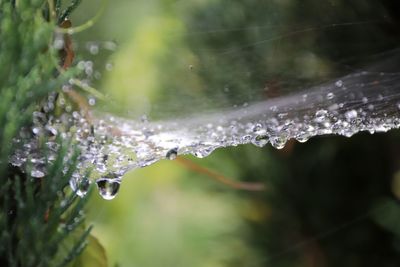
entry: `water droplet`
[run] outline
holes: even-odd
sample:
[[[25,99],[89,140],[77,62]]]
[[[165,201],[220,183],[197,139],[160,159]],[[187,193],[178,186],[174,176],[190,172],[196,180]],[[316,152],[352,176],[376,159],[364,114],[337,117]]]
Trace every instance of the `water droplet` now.
[[[310,137],[311,136],[305,133],[302,134],[300,134],[295,137],[296,140],[301,143],[304,143],[309,140]]]
[[[332,105],[328,107],[329,111],[334,111],[339,109],[339,105],[335,103],[336,104],[332,104]]]
[[[268,143],[269,139],[267,135],[259,135],[257,136],[251,141],[255,146],[262,147],[266,145]]]
[[[41,178],[45,176],[45,173],[42,171],[37,169],[33,169],[31,172],[31,176],[35,178]]]
[[[247,143],[251,141],[251,135],[243,135],[241,139],[243,143]]]
[[[75,111],[72,113],[73,118],[77,120],[81,117],[80,116],[79,112]]]
[[[41,133],[41,129],[38,127],[34,127],[33,129],[32,127],[32,131],[35,135],[39,135]]]
[[[108,50],[113,51],[117,48],[117,44],[115,42],[111,41],[106,41],[105,43],[104,41],[103,48]]]
[[[261,129],[262,131],[262,124],[258,123],[254,125],[252,131],[255,132],[255,133],[260,131]]]
[[[323,110],[318,110],[315,115],[318,117],[322,116],[326,116],[327,115],[327,111],[322,109]]]
[[[282,119],[286,117],[288,114],[289,113],[280,113],[276,116],[278,116],[278,118]]]
[[[94,106],[96,103],[96,99],[92,97],[91,96],[88,100],[89,105]]]
[[[55,130],[55,128],[48,125],[47,127],[46,125],[46,129],[49,134],[53,136],[56,136],[58,132],[56,128]]]
[[[199,158],[203,158],[211,154],[214,149],[210,148],[206,148],[204,149],[200,149],[194,152],[193,155]]]
[[[89,47],[89,52],[93,55],[94,55],[98,54],[99,50],[99,46],[96,44],[91,44]]]
[[[90,181],[87,177],[80,179],[78,177],[74,177],[70,179],[69,183],[72,190],[80,197],[84,197],[87,193],[90,187],[91,182]]]
[[[283,135],[281,136],[274,136],[270,138],[270,142],[273,147],[277,149],[283,149],[287,141],[287,136]]]
[[[113,64],[109,62],[110,63],[106,63],[105,68],[107,71],[111,71],[113,68]]]
[[[336,86],[338,87],[342,87],[343,85],[343,81],[341,80],[337,80],[335,83]]]
[[[83,70],[85,69],[85,61],[81,61],[83,60],[79,61],[77,65],[78,69]]]
[[[328,112],[326,110],[322,109],[320,110],[318,110],[315,114],[315,121],[321,123],[325,122],[325,121],[327,118]]]
[[[103,199],[108,200],[114,199],[117,194],[119,190],[121,181],[120,179],[111,178],[101,178],[96,180],[96,182],[99,192],[100,195]]]
[[[400,109],[400,102],[398,103],[397,104],[397,108]]]
[[[178,150],[177,148],[172,148],[174,149],[170,149],[166,154],[166,158],[170,160],[175,160],[177,158]]]
[[[101,77],[101,73],[99,71],[95,71],[94,75],[95,79],[99,80]]]
[[[332,93],[328,93],[326,97],[327,97],[328,101],[329,100],[334,98],[334,94]]]
[[[62,35],[60,35],[56,37],[54,41],[53,45],[56,50],[60,50],[64,48],[64,39]]]
[[[347,121],[350,121],[356,118],[357,118],[358,114],[356,110],[350,110],[345,113],[345,117]]]
[[[72,106],[71,105],[67,105],[65,108],[66,113],[67,112],[71,112],[72,110]]]
[[[84,65],[86,70],[88,68],[92,69],[93,67],[93,62],[89,60],[87,61],[85,61]]]

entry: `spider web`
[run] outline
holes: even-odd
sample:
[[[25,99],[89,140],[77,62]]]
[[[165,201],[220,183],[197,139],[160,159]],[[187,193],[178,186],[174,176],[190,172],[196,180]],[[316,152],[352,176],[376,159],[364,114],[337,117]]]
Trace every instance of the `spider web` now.
[[[146,69],[138,74],[153,74],[145,77],[145,87],[141,78],[122,81],[104,83],[108,97],[92,111],[90,120],[81,112],[66,110],[59,119],[48,119],[47,115],[40,112],[34,113],[34,121],[29,138],[16,141],[24,143],[23,148],[12,157],[11,162],[17,166],[26,165],[27,160],[32,167],[31,175],[35,177],[45,177],[45,159],[39,143],[43,135],[60,135],[75,140],[81,151],[78,171],[74,176],[74,187],[81,181],[87,168],[94,168],[92,173],[93,179],[107,179],[119,181],[128,170],[144,167],[163,159],[173,159],[178,155],[192,154],[201,158],[209,155],[214,149],[252,143],[260,147],[270,144],[278,149],[283,148],[288,140],[295,139],[302,143],[315,136],[335,134],[349,137],[361,131],[383,132],[400,127],[399,110],[400,106],[399,85],[400,78],[398,40],[390,31],[395,23],[387,19],[387,14],[378,12],[367,13],[346,20],[335,13],[324,15],[320,14],[311,20],[307,18],[294,23],[278,11],[271,17],[260,16],[250,17],[238,14],[234,9],[238,7],[245,8],[246,2],[226,6],[226,16],[220,17],[211,14],[225,8],[222,2],[203,10],[199,6],[193,11],[183,3],[176,3],[173,23],[168,24],[171,18],[154,21],[163,25],[161,36],[157,41],[157,51],[149,54],[150,59],[134,60],[133,70]],[[81,61],[77,64],[85,70],[84,82],[91,84],[101,76],[95,70],[98,56],[101,46],[110,47],[109,43],[91,42],[87,46],[93,60]],[[46,143],[50,162],[57,152],[57,143],[52,139]],[[114,73],[124,73],[125,64],[118,68],[118,54],[126,58],[122,47],[116,54]],[[153,44],[140,43],[141,37],[139,33],[135,40],[138,58],[143,49]],[[50,96],[47,106],[50,112],[56,97]],[[126,84],[128,89],[118,90]],[[149,21],[150,30],[154,22]]]

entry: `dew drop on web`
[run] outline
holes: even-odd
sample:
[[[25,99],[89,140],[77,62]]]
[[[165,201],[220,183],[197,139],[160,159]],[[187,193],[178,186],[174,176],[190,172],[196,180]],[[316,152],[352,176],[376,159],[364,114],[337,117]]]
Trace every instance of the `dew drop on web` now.
[[[96,180],[96,182],[100,196],[104,199],[107,200],[111,200],[115,198],[119,190],[121,181],[119,178],[101,178]]]
[[[177,158],[178,150],[177,148],[172,148],[174,149],[170,149],[166,154],[166,158],[170,160],[175,160]]]
[[[193,105],[185,106],[183,99],[174,98],[174,103],[159,102],[156,107],[160,110],[179,107],[179,111],[172,111],[156,121],[151,112],[144,109],[130,118],[123,118],[100,110],[100,99],[89,95],[87,101],[93,112],[89,121],[82,111],[72,109],[75,107],[65,99],[59,99],[60,104],[51,96],[44,110],[34,112],[31,127],[22,132],[16,141],[21,148],[9,159],[12,164],[26,170],[34,177],[43,177],[47,174],[39,161],[44,156],[38,145],[46,138],[52,139],[47,145],[49,162],[54,162],[59,151],[54,138],[58,135],[66,139],[72,139],[81,152],[78,165],[81,175],[88,167],[98,173],[96,182],[100,195],[105,199],[113,199],[119,190],[122,176],[125,172],[147,166],[163,159],[174,160],[179,155],[191,154],[200,158],[206,157],[216,149],[251,143],[262,148],[269,143],[275,148],[282,149],[289,139],[295,139],[300,142],[305,142],[314,136],[335,134],[349,137],[360,131],[367,131],[371,133],[383,132],[400,127],[399,119],[400,97],[398,93],[399,73],[385,68],[385,76],[371,68],[372,72],[362,71],[355,71],[339,78],[324,80],[319,84],[300,84],[299,91],[283,92],[271,97],[265,95],[235,96],[238,90],[235,84],[241,77],[233,77],[229,84],[224,80],[218,91],[235,98],[230,102],[224,102],[210,97],[204,99],[206,108],[192,112]],[[70,180],[71,189],[80,196],[86,195],[90,182],[79,175]],[[80,61],[77,66],[88,74],[95,71],[93,61]],[[201,64],[196,63],[196,68],[189,64],[190,77],[204,70]],[[62,115],[58,118],[52,116],[52,110],[62,105]],[[113,64],[109,61],[105,66],[106,70],[112,70]],[[69,92],[71,85],[64,85],[63,90]],[[92,53],[97,54],[97,46],[92,46]],[[116,175],[107,175],[117,170],[121,172]],[[139,118],[139,114],[149,114],[151,121],[145,115]],[[73,154],[68,151],[66,161]],[[386,59],[381,63],[377,65],[385,65]],[[32,163],[32,173],[28,163]],[[28,162],[31,158],[37,162]]]
[[[287,137],[283,135],[279,136],[273,137],[270,138],[270,142],[273,147],[277,149],[281,149],[284,148],[285,145],[287,141]]]
[[[83,197],[87,194],[91,184],[90,180],[86,177],[84,177],[81,179],[80,180],[79,176],[73,175],[75,176],[71,178],[69,182],[71,188],[79,197]]]
[[[343,81],[341,80],[337,80],[335,83],[336,86],[338,87],[342,87],[343,85]]]
[[[269,140],[268,135],[264,134],[260,134],[262,135],[258,135],[250,142],[256,146],[261,147],[265,146],[268,142]]]
[[[45,173],[42,171],[38,169],[33,169],[31,172],[31,176],[35,178],[41,178],[45,176]]]
[[[212,153],[213,149],[214,148],[203,148],[199,149],[192,154],[198,158],[202,158],[206,157]]]

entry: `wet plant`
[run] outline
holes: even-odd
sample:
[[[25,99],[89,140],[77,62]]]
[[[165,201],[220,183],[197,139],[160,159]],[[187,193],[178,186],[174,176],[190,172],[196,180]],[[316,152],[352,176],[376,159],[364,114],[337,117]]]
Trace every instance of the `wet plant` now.
[[[0,150],[0,266],[66,266],[79,260],[78,257],[85,248],[91,227],[85,227],[83,209],[87,198],[79,198],[68,186],[72,174],[75,170],[79,152],[67,138],[50,129],[40,137],[40,143],[38,147],[42,152],[40,159],[34,159],[33,155],[28,155],[29,159],[24,166],[9,163],[17,149],[30,149],[19,140],[34,134],[30,129],[36,113],[44,110],[46,114],[56,113],[56,107],[48,104],[47,99],[56,97],[61,88],[77,72],[73,68],[60,73],[56,70],[66,61],[60,50],[66,50],[64,42],[58,50],[54,43],[56,30],[77,6],[80,1],[40,1],[11,1],[0,1]],[[53,160],[49,163],[50,149],[43,146],[50,141],[53,145]],[[31,168],[35,164],[41,167],[40,170]]]

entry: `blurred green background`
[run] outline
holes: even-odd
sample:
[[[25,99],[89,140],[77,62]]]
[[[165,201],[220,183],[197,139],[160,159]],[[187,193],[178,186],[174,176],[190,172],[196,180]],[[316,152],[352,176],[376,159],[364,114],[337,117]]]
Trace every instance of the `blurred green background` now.
[[[109,202],[93,194],[88,210],[90,219],[95,226],[94,232],[106,249],[111,266],[231,266],[397,266],[400,261],[400,208],[397,200],[400,195],[400,136],[396,130],[386,134],[359,134],[349,139],[341,137],[319,137],[302,144],[290,141],[282,151],[268,147],[258,148],[249,145],[220,150],[205,159],[188,158],[196,163],[233,179],[265,183],[267,190],[263,192],[246,192],[233,189],[217,182],[206,175],[192,171],[175,161],[164,161],[127,174],[117,197]],[[109,2],[100,19],[88,30],[74,35],[77,62],[91,60],[95,69],[94,85],[109,96],[107,101],[97,103],[97,108],[136,119],[145,115],[151,120],[172,118],[218,110],[281,95],[347,74],[366,64],[377,54],[397,48],[400,38],[399,4],[396,0],[376,1],[311,1],[202,0],[184,1],[162,0],[139,1],[117,0]],[[83,2],[71,19],[74,25],[80,25],[95,15],[102,1],[90,0]],[[102,44],[111,41],[116,43],[115,51],[102,50]],[[101,45],[98,51],[91,46]]]

